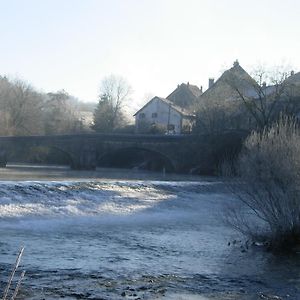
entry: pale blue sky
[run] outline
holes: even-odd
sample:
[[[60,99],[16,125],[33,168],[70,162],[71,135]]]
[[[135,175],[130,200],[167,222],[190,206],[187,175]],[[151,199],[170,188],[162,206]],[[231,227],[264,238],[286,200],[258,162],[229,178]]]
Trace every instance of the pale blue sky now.
[[[137,107],[144,100],[146,93],[166,97],[180,82],[188,82],[207,88],[208,77],[217,77],[237,59],[246,70],[260,63],[271,65],[286,64],[292,65],[296,71],[300,71],[300,0],[254,0],[250,1],[234,0],[105,0],[0,0],[0,74],[25,79],[37,88],[47,92],[63,89],[85,101],[96,101],[100,82],[103,77],[112,74],[117,74],[126,78],[134,90],[132,106]]]

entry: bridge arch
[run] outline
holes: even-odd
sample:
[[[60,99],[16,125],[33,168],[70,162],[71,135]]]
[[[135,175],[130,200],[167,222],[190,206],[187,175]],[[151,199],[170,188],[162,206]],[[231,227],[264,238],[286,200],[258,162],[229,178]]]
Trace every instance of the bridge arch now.
[[[12,162],[16,162],[41,163],[50,164],[67,165],[72,166],[73,162],[73,158],[71,154],[67,151],[62,148],[55,145],[49,145],[24,145],[24,147],[15,147],[12,149],[9,148],[5,149],[6,155],[6,163]]]
[[[175,172],[175,165],[173,161],[168,157],[164,154],[159,151],[147,148],[134,146],[129,146],[116,149],[110,150],[105,151],[97,155],[97,166],[102,167],[113,167],[120,168],[137,169],[141,169],[155,171]]]

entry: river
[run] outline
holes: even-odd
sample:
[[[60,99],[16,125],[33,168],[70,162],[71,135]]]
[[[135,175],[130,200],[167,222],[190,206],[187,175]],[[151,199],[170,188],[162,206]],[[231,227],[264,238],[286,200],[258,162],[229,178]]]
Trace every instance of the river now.
[[[217,179],[152,173],[143,173],[136,171],[103,169],[93,172],[77,172],[61,167],[20,166],[12,165],[0,171],[0,287],[2,291],[21,245],[25,246],[22,262],[17,272],[17,278],[22,270],[27,271],[19,293],[19,299],[167,299],[199,299],[299,299],[300,279],[300,257],[276,257],[257,248],[242,249],[240,243],[228,246],[228,242],[241,239],[240,235],[224,225],[222,218],[222,212],[227,202],[236,201],[226,190],[223,183]]]

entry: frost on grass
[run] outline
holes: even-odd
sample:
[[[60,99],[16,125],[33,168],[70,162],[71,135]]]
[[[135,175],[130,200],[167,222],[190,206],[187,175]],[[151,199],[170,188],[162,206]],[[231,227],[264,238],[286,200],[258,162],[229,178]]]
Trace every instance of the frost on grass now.
[[[226,218],[228,222],[238,230],[255,241],[263,241],[271,250],[295,250],[300,244],[300,141],[300,131],[296,122],[289,118],[282,118],[270,127],[260,132],[253,132],[246,140],[242,151],[237,162],[236,171],[239,178],[229,185],[231,190],[236,195],[243,205],[239,206],[235,205],[228,210]]]

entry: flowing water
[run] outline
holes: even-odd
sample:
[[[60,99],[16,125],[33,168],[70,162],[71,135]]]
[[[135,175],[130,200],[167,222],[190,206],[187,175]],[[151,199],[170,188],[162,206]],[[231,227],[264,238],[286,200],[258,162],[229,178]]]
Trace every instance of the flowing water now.
[[[222,211],[226,203],[235,199],[226,192],[222,183],[215,180],[183,181],[147,180],[130,179],[70,178],[52,182],[51,174],[57,178],[58,169],[44,171],[44,180],[8,181],[0,181],[0,287],[2,291],[19,249],[24,244],[25,249],[21,265],[17,272],[17,278],[22,269],[27,271],[19,294],[19,299],[197,299],[280,299],[300,299],[298,295],[300,288],[300,257],[278,258],[259,249],[250,249],[246,251],[239,242],[234,246],[228,246],[228,242],[241,238],[233,231],[224,225],[222,219]],[[8,168],[6,175],[9,179],[16,170]],[[23,171],[24,178],[30,170]]]

